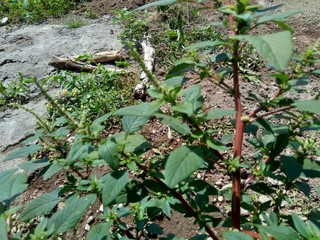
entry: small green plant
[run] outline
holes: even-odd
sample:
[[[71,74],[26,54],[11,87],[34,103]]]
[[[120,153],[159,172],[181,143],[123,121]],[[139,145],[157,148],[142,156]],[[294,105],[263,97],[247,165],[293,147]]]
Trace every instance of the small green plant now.
[[[37,22],[42,20],[50,16],[58,17],[65,13],[76,6],[78,4],[85,1],[69,0],[71,1],[57,0],[14,0],[2,0],[0,7],[0,16],[8,16],[11,22],[22,22],[20,21],[29,22]]]
[[[64,22],[64,25],[68,28],[79,28],[87,24],[85,22],[83,19],[76,17],[72,17],[74,18],[69,19]]]
[[[315,207],[297,215],[294,207],[289,211],[284,211],[281,204],[294,202],[296,193],[300,192],[308,197],[311,191],[320,191],[304,179],[320,178],[318,132],[320,128],[319,117],[319,93],[311,93],[308,99],[299,99],[298,93],[309,84],[311,78],[319,74],[319,42],[292,61],[293,51],[292,33],[282,20],[297,12],[293,11],[271,14],[278,7],[264,9],[245,0],[227,1],[225,5],[213,5],[189,0],[201,8],[222,13],[226,20],[219,24],[230,30],[230,35],[224,39],[206,40],[184,47],[191,54],[178,60],[166,75],[166,79],[161,81],[147,69],[139,53],[134,47],[135,42],[127,42],[131,55],[135,58],[153,86],[149,91],[152,101],[124,107],[112,112],[103,113],[97,118],[83,124],[88,116],[81,117],[68,111],[58,100],[50,96],[41,83],[33,81],[59,115],[51,125],[41,121],[43,128],[35,136],[26,140],[26,146],[7,156],[7,160],[22,156],[43,153],[42,157],[33,159],[20,165],[26,169],[42,169],[41,174],[45,180],[60,172],[65,172],[66,182],[51,192],[42,194],[23,207],[11,207],[12,200],[27,188],[26,174],[9,171],[0,173],[0,233],[7,238],[24,239],[55,239],[70,231],[77,231],[76,226],[91,204],[102,203],[103,209],[96,223],[87,234],[87,239],[150,239],[154,238],[176,239],[180,236],[163,236],[163,229],[157,224],[156,217],[165,216],[171,219],[173,211],[181,212],[185,217],[191,217],[199,227],[199,232],[188,239],[218,239],[222,237],[228,240],[276,239],[280,240],[303,239],[314,240],[320,238],[319,217],[319,203],[315,201]],[[262,98],[251,93],[243,96],[241,90],[243,76],[239,67],[247,59],[243,49],[250,43],[264,59],[269,69],[268,77],[278,89],[274,93]],[[190,80],[185,74],[191,71],[201,80],[207,79],[233,97],[235,105],[232,109],[215,108],[209,111],[204,110],[205,98],[200,84],[185,84]],[[168,128],[168,138],[176,142],[169,148],[157,147],[157,139],[143,136],[144,125],[156,120]],[[205,179],[196,176],[204,170],[210,174],[215,171],[230,177],[230,185],[220,188]],[[81,82],[61,78],[69,90],[76,89],[81,92],[79,100],[87,97],[86,92],[95,87],[91,80]],[[274,23],[280,27],[279,31],[265,35],[249,35],[250,31],[266,23]],[[228,131],[219,131],[211,123],[225,116],[231,117],[231,123],[226,123]],[[221,210],[212,199],[223,196],[230,211],[226,216],[220,217]],[[106,132],[106,125],[114,116],[121,117],[121,127],[117,126],[116,131]],[[177,2],[164,0],[148,4],[140,9],[166,6]],[[13,226],[33,220],[33,225],[25,225],[24,231],[14,231]],[[243,105],[243,97],[252,97],[255,101],[251,109]],[[104,167],[108,170],[101,176],[95,174],[95,167]],[[214,229],[226,226],[219,235]],[[227,68],[230,74],[222,74],[222,67]],[[267,201],[259,200],[260,196],[268,196]],[[241,216],[244,210],[248,211],[249,215]],[[61,208],[57,208],[58,203],[63,203]]]
[[[148,15],[147,11],[142,13],[143,14],[136,12],[131,12],[126,9],[116,11],[117,15],[114,19],[114,22],[121,25],[124,29],[120,35],[120,39],[124,42],[130,42],[135,44],[139,44],[142,38],[145,34],[147,29],[147,23],[146,19]]]
[[[4,106],[12,102],[22,103],[26,101],[30,98],[32,92],[31,90],[31,86],[32,80],[29,78],[24,78],[20,72],[17,79],[13,81],[6,83],[0,83],[0,106]]]

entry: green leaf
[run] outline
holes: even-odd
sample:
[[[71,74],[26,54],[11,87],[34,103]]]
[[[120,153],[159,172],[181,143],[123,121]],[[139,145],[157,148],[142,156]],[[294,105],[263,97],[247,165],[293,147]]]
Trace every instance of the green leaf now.
[[[294,156],[283,155],[285,156],[281,156],[280,160],[284,169],[284,172],[288,178],[292,181],[299,177],[303,169],[303,167],[297,160]]]
[[[150,223],[152,224],[148,224],[146,227],[146,229],[149,233],[157,235],[161,235],[163,233],[162,228],[158,225],[154,223]]]
[[[275,239],[279,240],[298,239],[299,239],[299,235],[291,228],[283,225],[275,226],[260,226],[262,225],[257,226],[260,232],[263,232],[268,234],[275,238]]]
[[[182,135],[188,135],[192,134],[192,133],[188,125],[181,120],[177,118],[168,115],[162,114],[156,114],[157,117],[164,123],[168,125],[174,130],[178,133]]]
[[[72,145],[67,157],[67,160],[69,164],[73,164],[75,161],[83,159],[87,157],[89,153],[93,151],[93,147],[89,143],[85,142],[82,142],[80,139],[79,141],[75,141]]]
[[[173,187],[180,182],[192,174],[202,166],[204,162],[201,150],[199,147],[193,147],[183,146],[178,148],[172,152],[168,158],[165,168],[164,174],[166,183],[169,187]]]
[[[138,105],[135,105],[122,108],[118,110],[114,113],[114,115],[127,116],[140,116],[149,117],[153,115],[154,113],[158,111],[160,107],[163,103],[162,101],[153,101],[155,102],[146,103],[142,103]]]
[[[158,1],[146,4],[134,10],[137,11],[146,9],[150,7],[155,7],[162,6],[171,5],[177,1],[175,0],[160,0],[162,1]]]
[[[255,23],[260,24],[261,24],[266,22],[275,20],[276,21],[282,20],[290,16],[300,13],[300,11],[296,10],[290,10],[285,12],[273,14],[271,15],[267,15],[262,17]]]
[[[141,129],[144,124],[148,121],[149,117],[139,116],[124,116],[122,120],[122,124],[125,132],[128,134],[135,132]]]
[[[184,83],[188,80],[188,78],[181,76],[178,76],[170,78],[165,81],[164,82],[168,88],[170,90],[171,90],[177,87],[181,88]]]
[[[225,232],[222,234],[223,236],[226,240],[252,240],[254,239],[250,236],[242,232],[238,232],[235,231],[231,232]]]
[[[2,217],[0,217],[0,239],[3,240],[8,240],[7,224],[6,220]]]
[[[259,36],[241,35],[231,37],[233,38],[247,41],[253,45],[259,53],[262,56],[267,59],[270,64],[278,71],[283,72],[288,65],[290,61],[293,54],[293,45],[291,33],[290,31],[284,31],[267,35]]]
[[[106,223],[100,223],[96,225],[91,228],[87,235],[86,240],[106,240],[111,239],[107,236],[109,235],[109,231],[112,225],[112,221],[110,221]]]
[[[113,113],[110,113],[106,114],[94,120],[91,125],[90,128],[91,133],[96,136],[97,135],[101,132],[104,128],[101,124],[107,120],[112,114]]]
[[[227,151],[228,149],[229,148],[225,146],[222,142],[209,138],[208,139],[207,137],[206,142],[209,147],[218,151]]]
[[[63,169],[63,166],[57,163],[53,163],[46,171],[43,176],[44,181],[45,180],[47,180],[51,177],[56,174],[61,170]]]
[[[16,170],[10,170],[8,171],[0,172],[0,201],[1,201],[8,207],[15,198],[27,189],[28,186],[27,181],[28,177],[26,173],[24,172],[15,173]]]
[[[129,176],[128,171],[125,170],[121,171],[117,171],[110,174],[107,174],[104,178],[104,183],[105,181],[102,191],[102,201],[104,205],[105,206],[106,206],[112,202],[118,196],[128,183],[129,181]]]
[[[309,112],[317,114],[320,114],[320,100],[306,100],[304,101],[298,101],[293,104],[292,105],[296,107],[301,111],[305,112]]]
[[[33,154],[42,149],[43,149],[43,147],[36,145],[31,145],[29,146],[23,147],[16,150],[8,154],[4,159],[4,161],[6,161],[13,160],[13,159],[25,157]]]
[[[189,46],[184,49],[186,50],[195,49],[199,49],[211,47],[223,45],[224,45],[228,44],[224,41],[218,40],[214,40],[216,41],[205,41],[196,43]]]
[[[208,239],[208,235],[204,234],[200,234],[202,235],[197,235],[193,237],[189,238],[189,240],[204,240]]]
[[[79,198],[77,194],[74,194],[74,195],[67,199],[64,208],[56,213],[49,219],[48,224],[48,229],[52,229],[53,233],[62,233],[67,231],[75,227],[89,206],[90,205],[95,202],[96,198],[96,194],[90,194]]]
[[[320,165],[319,161],[315,161],[310,159],[304,159],[303,168],[301,176],[311,178],[319,178],[320,176]]]
[[[59,197],[59,193],[60,189],[57,189],[53,191],[52,192],[41,195],[30,202],[26,207],[22,213],[21,212],[20,218],[22,221],[26,221],[38,216],[49,214],[52,210],[59,202],[62,199]]]
[[[48,158],[44,158],[42,159],[33,160],[25,162],[24,162],[19,165],[20,168],[31,172],[44,167],[50,165],[50,159]]]
[[[113,170],[117,170],[119,166],[119,160],[116,156],[117,150],[117,144],[113,141],[109,139],[107,141],[99,146],[99,154],[102,159],[105,160],[106,163],[110,165],[110,166]]]
[[[292,219],[296,230],[304,237],[308,239],[312,237],[310,234],[310,231],[306,223],[303,221],[301,219],[298,215],[294,214],[292,214]]]
[[[232,115],[236,113],[235,110],[231,109],[214,109],[216,110],[209,111],[209,112],[205,114],[204,118],[207,120],[211,120],[221,118],[219,117],[223,117],[227,115]]]

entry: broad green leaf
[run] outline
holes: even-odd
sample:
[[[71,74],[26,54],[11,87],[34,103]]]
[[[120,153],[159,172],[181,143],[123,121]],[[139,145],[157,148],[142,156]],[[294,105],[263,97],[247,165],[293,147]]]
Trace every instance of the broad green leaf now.
[[[224,41],[218,40],[214,40],[216,41],[205,41],[196,43],[189,46],[185,48],[185,50],[196,49],[200,49],[210,47],[218,46],[222,45],[224,45],[228,44]]]
[[[46,180],[48,179],[59,172],[59,171],[63,169],[63,166],[57,163],[53,163],[46,171],[43,176],[43,179]]]
[[[58,137],[62,137],[67,136],[70,132],[71,130],[67,127],[60,127],[62,128],[58,128],[54,133],[50,134],[50,136]]]
[[[236,113],[235,110],[231,109],[214,109],[216,110],[209,111],[209,112],[205,114],[204,118],[207,120],[211,120],[221,118],[219,117],[223,117],[227,115],[232,115]]]
[[[320,208],[318,209],[312,209],[310,213],[310,221],[316,225],[318,228],[320,232]]]
[[[15,173],[15,170],[10,170],[8,171],[0,172],[0,201],[1,201],[8,207],[15,198],[27,189],[28,186],[27,181],[28,175],[24,172]]]
[[[225,232],[222,234],[223,236],[226,240],[252,240],[254,239],[250,236],[242,232],[238,232],[235,231],[231,232]]]
[[[311,73],[314,74],[320,74],[320,70],[315,70]]]
[[[264,226],[259,225],[258,227],[260,233],[261,231],[270,235],[276,239],[279,240],[298,239],[299,239],[299,235],[291,228],[283,225],[275,226]]]
[[[27,157],[25,156],[31,155],[44,148],[38,145],[28,145],[30,146],[23,147],[16,150],[8,154],[4,159],[4,161],[7,161],[12,160],[18,158]]]
[[[68,154],[67,159],[67,160],[69,164],[73,164],[75,161],[83,159],[87,157],[93,150],[93,149],[92,145],[86,142],[82,142],[81,140],[74,142]]]
[[[320,178],[320,163],[319,161],[315,161],[310,159],[304,159],[303,168],[301,176],[311,178]]]
[[[146,9],[150,7],[154,7],[163,6],[170,5],[176,2],[176,0],[160,0],[162,1],[158,1],[146,4],[134,10],[137,11]]]
[[[278,71],[283,72],[288,65],[290,61],[293,54],[293,43],[292,39],[291,32],[287,31],[282,31],[284,32],[280,32],[267,35],[259,36],[242,35],[230,37],[236,39],[243,40],[247,41],[253,45],[259,53],[261,55],[268,60],[271,66],[275,68]]]
[[[173,130],[182,135],[188,135],[192,134],[192,133],[188,125],[181,120],[177,118],[168,115],[162,114],[157,114],[156,116],[164,123],[170,126]]]
[[[188,177],[192,174],[202,166],[204,162],[201,150],[199,147],[193,147],[183,146],[178,148],[172,152],[168,158],[165,168],[164,174],[166,183],[169,187],[173,187],[180,182]]]
[[[90,127],[90,130],[93,135],[96,135],[100,133],[104,128],[101,124],[107,120],[112,114],[113,113],[110,113],[106,114],[98,118],[93,121]]]
[[[22,221],[26,221],[31,219],[35,217],[45,215],[50,213],[54,207],[58,204],[61,199],[59,196],[59,193],[60,189],[57,189],[53,191],[52,192],[41,195],[30,202],[26,207],[22,213],[21,212],[20,218]]]
[[[204,240],[208,239],[208,235],[204,234],[200,234],[202,235],[197,235],[193,237],[189,238],[189,240]]]
[[[40,168],[42,168],[46,166],[50,165],[50,159],[48,158],[42,158],[44,159],[40,159],[28,161],[24,162],[19,165],[20,168],[30,172],[34,171]]]
[[[135,105],[122,108],[115,112],[114,115],[127,116],[142,116],[147,117],[151,116],[156,112],[158,111],[160,107],[163,103],[162,101],[153,101],[155,102],[146,103],[142,103],[138,105]]]
[[[225,146],[222,142],[209,138],[208,139],[207,137],[206,142],[209,147],[218,151],[227,151],[228,149],[229,148]]]
[[[110,165],[110,166],[113,170],[117,170],[119,166],[119,160],[116,156],[117,150],[117,144],[113,141],[109,139],[107,141],[99,146],[99,154],[102,159],[105,160],[106,163]]]
[[[298,101],[293,104],[292,105],[296,107],[301,111],[305,112],[309,112],[317,114],[320,114],[320,100],[306,100],[304,101]]]
[[[0,239],[3,240],[8,240],[7,224],[6,220],[2,217],[0,217]]]
[[[124,142],[121,143],[124,144],[125,144],[124,152],[127,153],[137,152],[145,149],[149,149],[153,146],[143,137],[145,136],[138,134],[134,134],[136,135],[129,135]]]
[[[102,201],[104,205],[105,206],[106,206],[112,202],[120,193],[128,183],[129,181],[129,175],[127,171],[123,170],[124,171],[119,171],[108,174],[104,178],[104,185],[102,191]]]
[[[79,197],[77,196],[79,195],[75,194],[74,195],[67,199],[65,205],[63,209],[57,212],[49,219],[48,224],[48,229],[52,229],[54,234],[55,233],[63,233],[75,227],[80,220],[83,215],[87,210],[87,209],[91,204],[95,202],[96,198],[96,195],[94,194],[87,195],[83,197]]]
[[[162,228],[158,225],[154,223],[150,223],[152,224],[148,224],[146,227],[146,229],[149,233],[157,235],[161,235],[163,233]]]
[[[109,231],[112,225],[112,221],[110,221],[106,223],[100,223],[98,224],[93,226],[90,230],[87,235],[86,240],[106,240],[110,239],[108,235],[109,235]]]
[[[294,225],[296,229],[301,235],[307,239],[311,238],[312,236],[310,235],[310,231],[306,223],[303,221],[301,219],[298,215],[294,214],[292,214],[292,218]]]
[[[273,20],[277,21],[282,20],[290,16],[300,13],[300,11],[296,10],[290,10],[285,12],[273,14],[271,15],[267,15],[260,18],[257,22],[257,24],[261,24],[269,21],[275,21]]]
[[[181,88],[184,83],[188,80],[188,78],[181,76],[178,76],[170,78],[163,82],[167,85],[167,86],[169,90],[173,89],[177,87],[180,87]]]
[[[174,106],[172,106],[172,110],[176,111],[177,112],[183,113],[190,117],[191,116],[194,114],[194,107],[192,103],[184,103],[182,104],[178,104]]]
[[[284,169],[283,170],[287,177],[292,181],[299,177],[303,169],[303,167],[294,156],[290,156],[284,155],[285,156],[281,156],[280,160]]]
[[[139,116],[124,116],[122,120],[122,124],[125,132],[128,134],[135,132],[141,129],[144,124],[148,121],[149,117]]]

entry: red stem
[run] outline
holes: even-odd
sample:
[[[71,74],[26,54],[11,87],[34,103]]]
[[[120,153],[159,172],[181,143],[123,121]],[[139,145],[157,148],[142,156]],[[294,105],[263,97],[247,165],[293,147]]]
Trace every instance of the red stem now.
[[[244,132],[245,123],[241,120],[242,116],[242,111],[243,111],[242,107],[239,80],[238,57],[239,44],[238,40],[234,40],[233,49],[233,76],[234,92],[235,108],[237,113],[236,118],[236,131],[234,145],[234,158],[241,157],[242,153],[243,134]],[[241,189],[241,175],[240,168],[236,168],[232,175],[232,224],[233,228],[240,229],[240,211]],[[232,14],[229,14],[229,23],[231,31],[231,35],[234,36],[236,35],[235,28],[235,24],[234,19]],[[231,0],[226,0],[226,5],[231,5]]]

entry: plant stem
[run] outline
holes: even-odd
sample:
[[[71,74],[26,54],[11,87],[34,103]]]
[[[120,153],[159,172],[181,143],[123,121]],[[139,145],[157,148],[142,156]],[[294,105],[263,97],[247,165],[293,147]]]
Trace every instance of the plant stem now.
[[[144,166],[139,163],[136,162],[137,166],[141,169],[146,173],[152,176],[161,186],[162,187],[172,194],[174,197],[178,199],[190,214],[192,214],[193,217],[201,222],[205,228],[205,230],[212,239],[217,240],[218,240],[218,238],[215,234],[211,228],[205,221],[201,219],[201,215],[184,199],[182,195],[170,188],[159,178],[151,174],[150,170],[146,169],[148,168]]]
[[[239,80],[238,58],[239,58],[239,40],[234,40],[232,45],[233,49],[233,75],[234,93],[235,109],[237,113],[236,118],[236,129],[234,145],[234,151],[233,158],[241,157],[242,153],[243,136],[244,132],[245,123],[241,120],[242,116],[242,107]],[[240,211],[241,189],[241,175],[240,177],[241,172],[238,166],[232,174],[232,224],[233,228],[240,229]],[[229,14],[229,23],[231,31],[231,35],[236,36],[235,27],[235,22],[232,14]],[[232,0],[226,0],[226,5],[230,5]]]

